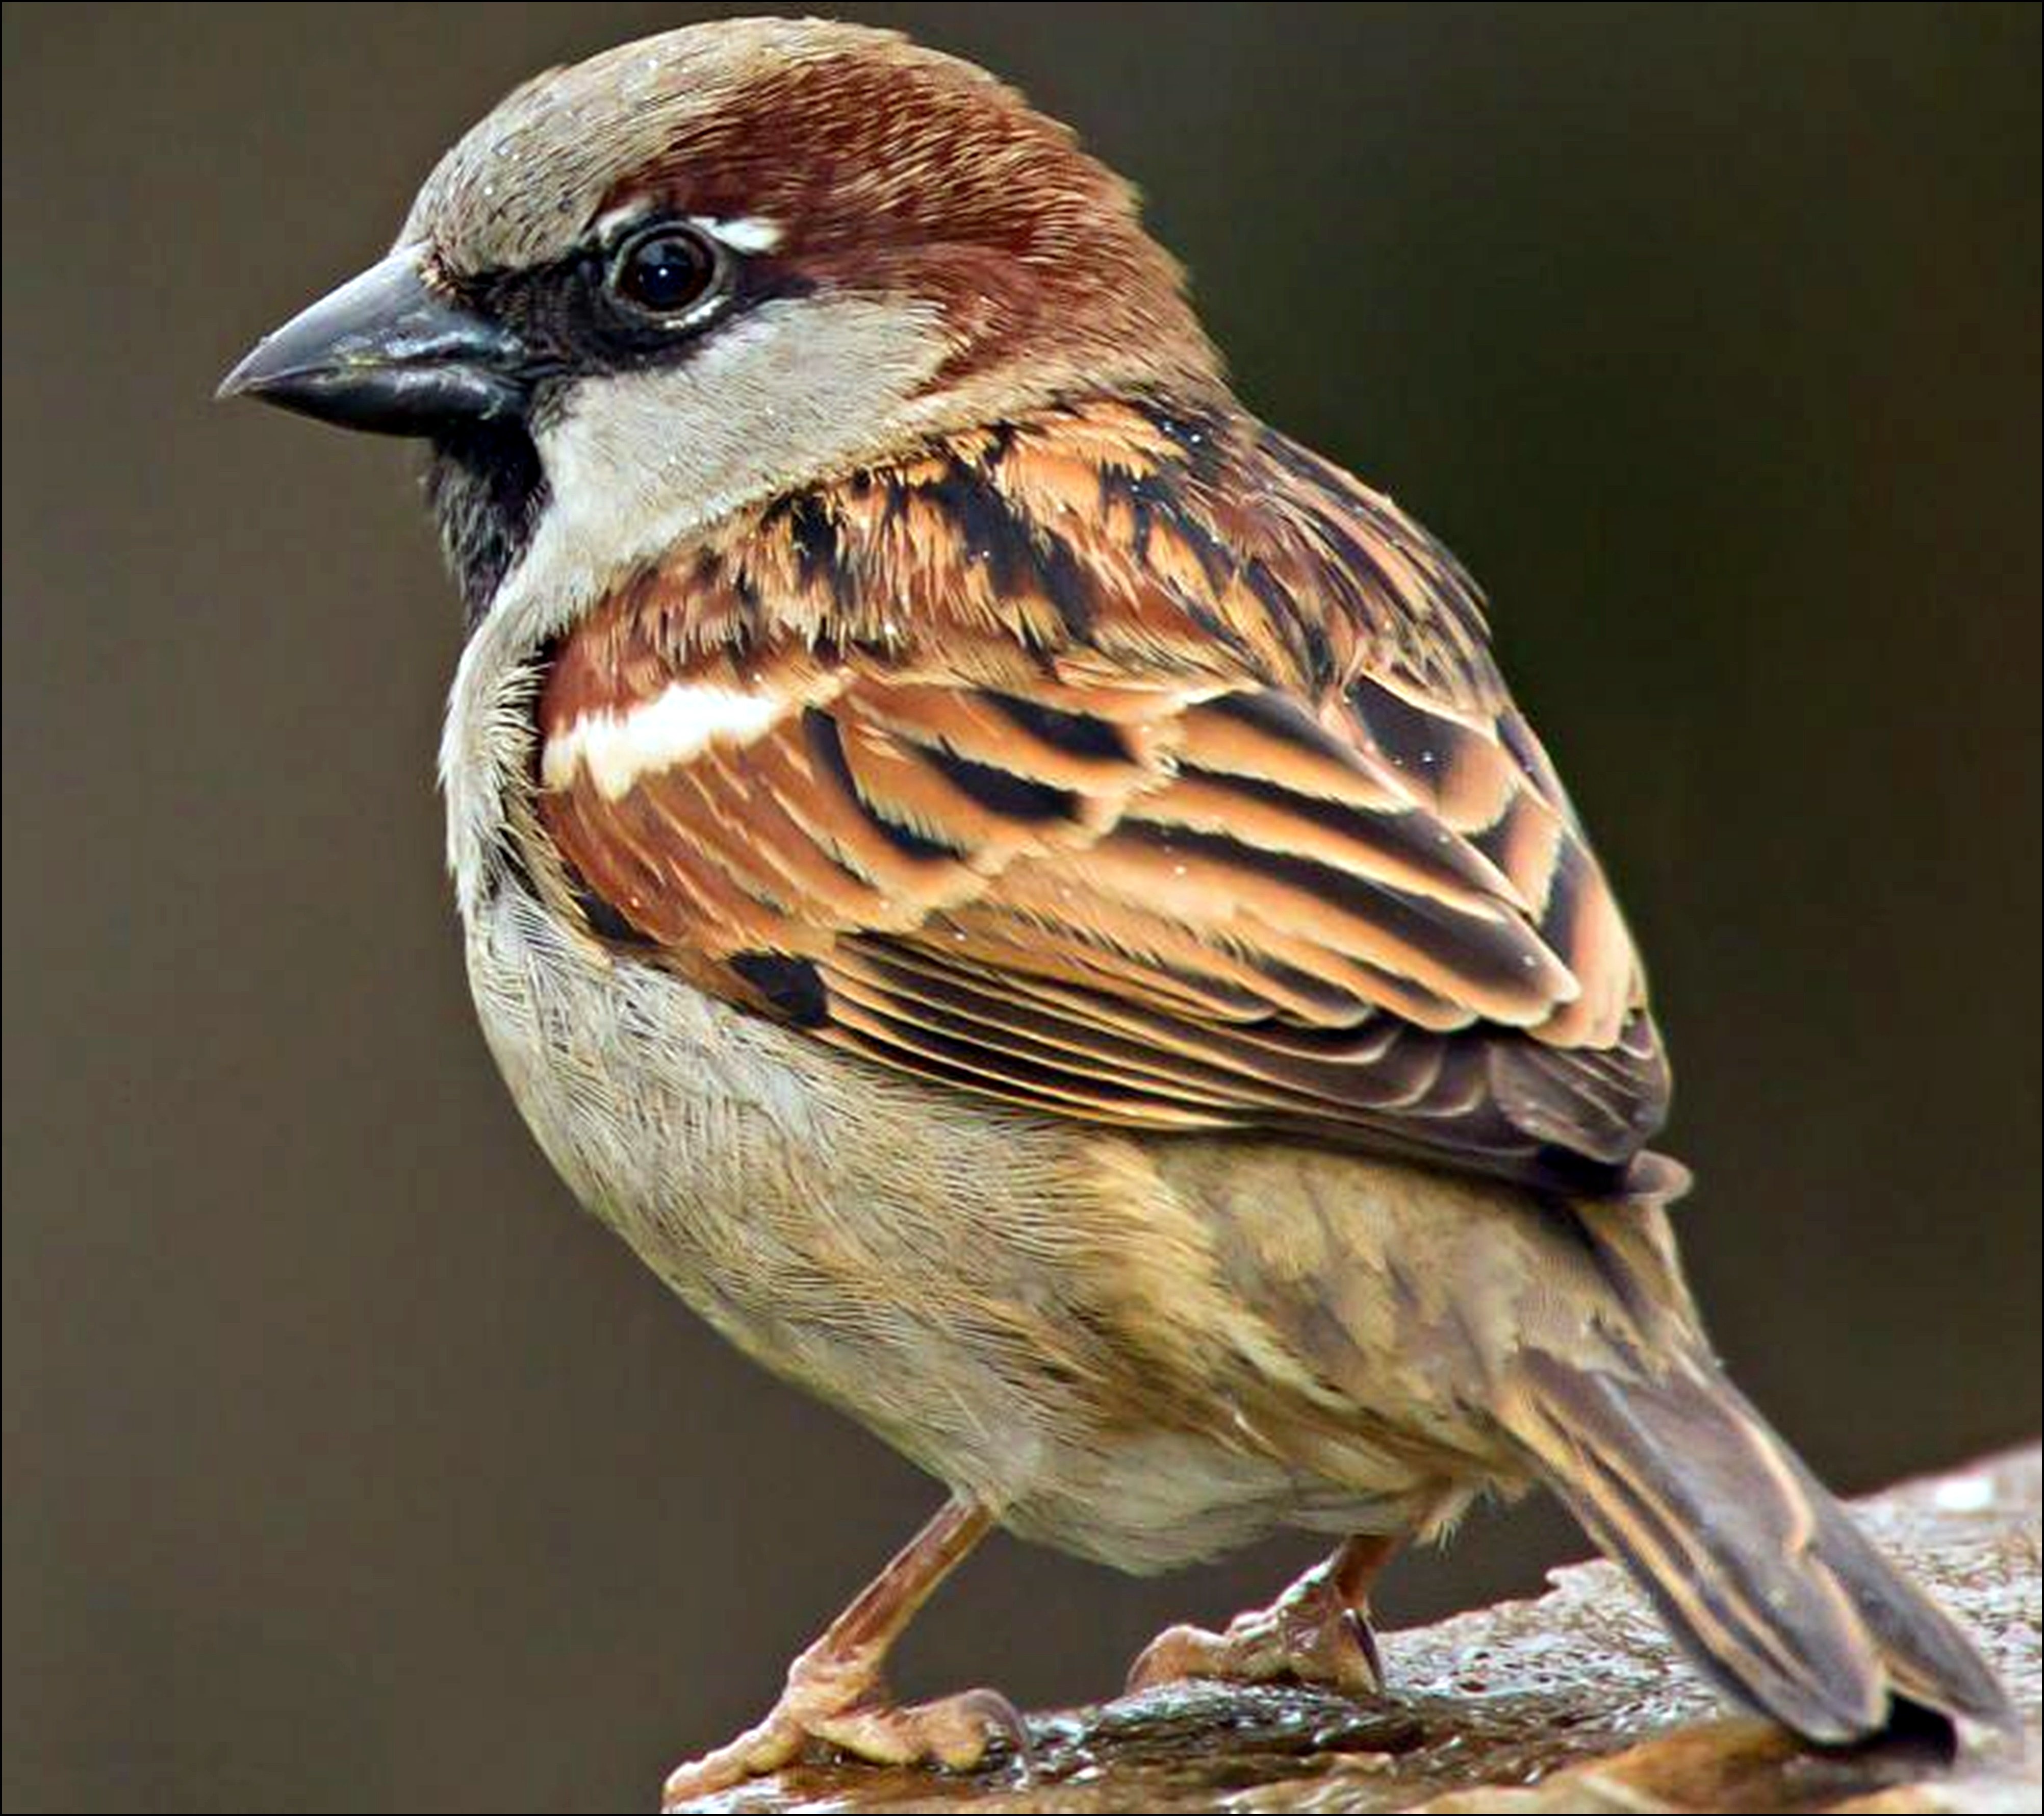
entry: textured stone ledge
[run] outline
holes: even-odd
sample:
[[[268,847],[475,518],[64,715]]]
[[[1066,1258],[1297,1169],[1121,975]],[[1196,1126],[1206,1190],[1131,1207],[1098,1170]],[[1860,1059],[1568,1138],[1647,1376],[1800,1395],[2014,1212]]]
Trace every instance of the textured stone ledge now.
[[[1617,1570],[1599,1562],[1555,1572],[1549,1593],[1385,1637],[1383,1649],[1391,1698],[1369,1708],[1312,1692],[1178,1690],[1031,1718],[1039,1758],[1030,1783],[1010,1765],[970,1776],[809,1765],[747,1787],[706,1806],[723,1811],[1229,1812],[1720,1811],[2037,1811],[2039,1808],[2039,1456],[2034,1447],[1871,1498],[1858,1508],[1866,1525],[1973,1633],[2015,1695],[2027,1720],[2023,1742],[1977,1744],[1954,1766],[1924,1743],[1900,1740],[1847,1754],[1800,1752],[1764,1722],[1726,1717]]]

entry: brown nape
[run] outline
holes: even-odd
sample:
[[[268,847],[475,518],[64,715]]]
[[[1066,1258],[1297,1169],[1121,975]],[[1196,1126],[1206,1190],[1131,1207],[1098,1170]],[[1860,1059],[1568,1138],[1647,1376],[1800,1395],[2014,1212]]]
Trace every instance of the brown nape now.
[[[526,267],[557,256],[611,211],[644,203],[684,216],[766,224],[778,238],[755,259],[768,279],[920,303],[939,313],[954,350],[938,386],[950,389],[992,367],[1026,371],[1038,391],[1166,384],[1208,389],[1219,381],[1220,363],[1184,296],[1179,266],[1143,231],[1132,188],[1080,149],[1073,134],[975,67],[875,30],[813,21],[760,20],[687,29],[618,48],[513,95],[452,150],[421,195],[406,234],[430,240],[453,271]],[[547,170],[548,183],[510,182],[510,167]]]

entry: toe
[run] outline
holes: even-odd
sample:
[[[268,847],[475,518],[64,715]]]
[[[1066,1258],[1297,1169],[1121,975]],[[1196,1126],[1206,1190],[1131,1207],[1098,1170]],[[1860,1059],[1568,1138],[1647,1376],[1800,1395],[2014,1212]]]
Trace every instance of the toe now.
[[[1127,1686],[1130,1693],[1198,1679],[1250,1685],[1289,1681],[1332,1688],[1354,1696],[1374,1695],[1381,1687],[1375,1641],[1362,1616],[1347,1608],[1316,1611],[1309,1620],[1296,1607],[1240,1617],[1224,1634],[1189,1626],[1173,1626],[1155,1639],[1131,1667]]]
[[[1131,1665],[1125,1683],[1128,1693],[1135,1694],[1162,1685],[1228,1676],[1228,1644],[1221,1634],[1188,1625],[1171,1626],[1157,1636]]]
[[[971,1771],[983,1763],[993,1741],[1005,1740],[1026,1759],[1029,1745],[1026,1726],[1010,1701],[992,1690],[975,1690],[927,1703],[905,1707],[874,1706],[847,1710],[814,1723],[813,1735],[853,1757],[880,1765],[934,1764],[955,1772]]]
[[[800,1752],[806,1737],[797,1727],[774,1716],[726,1745],[677,1768],[668,1776],[663,1789],[661,1807],[663,1813],[695,1809],[706,1799],[790,1763]]]

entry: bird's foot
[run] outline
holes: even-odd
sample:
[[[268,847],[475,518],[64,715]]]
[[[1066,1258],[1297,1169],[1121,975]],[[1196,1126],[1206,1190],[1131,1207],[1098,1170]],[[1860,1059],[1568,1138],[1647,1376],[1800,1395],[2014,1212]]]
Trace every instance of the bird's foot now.
[[[1308,1572],[1268,1606],[1238,1615],[1222,1633],[1183,1624],[1168,1628],[1146,1648],[1131,1668],[1127,1687],[1132,1692],[1191,1679],[1240,1683],[1293,1683],[1331,1688],[1358,1698],[1376,1695],[1383,1683],[1377,1648],[1367,1621],[1366,1583],[1391,1549],[1387,1541],[1352,1541],[1327,1561]]]
[[[1030,1749],[1024,1718],[1005,1697],[990,1689],[976,1689],[922,1704],[902,1706],[890,1702],[874,1660],[829,1652],[820,1645],[801,1655],[791,1667],[784,1694],[765,1718],[733,1741],[678,1768],[667,1779],[663,1795],[663,1811],[689,1810],[708,1797],[794,1763],[815,1744],[831,1747],[857,1760],[878,1765],[936,1764],[955,1771],[970,1771],[982,1763],[993,1741],[1003,1739],[1026,1761]]]

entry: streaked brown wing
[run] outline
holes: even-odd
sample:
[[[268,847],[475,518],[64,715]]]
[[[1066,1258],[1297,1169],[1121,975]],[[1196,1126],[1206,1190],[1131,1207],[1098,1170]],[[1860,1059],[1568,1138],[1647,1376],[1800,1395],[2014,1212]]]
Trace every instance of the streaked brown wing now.
[[[1646,1189],[1633,1163],[1663,1115],[1667,1077],[1627,929],[1546,760],[1482,656],[1480,621],[1458,571],[1384,501],[1270,437],[1220,466],[1202,437],[1070,415],[768,513],[741,539],[599,614],[560,653],[543,698],[540,819],[596,931],[653,953],[705,985],[882,1064],[1035,1110],[1158,1130],[1270,1127],[1581,1190]]]

